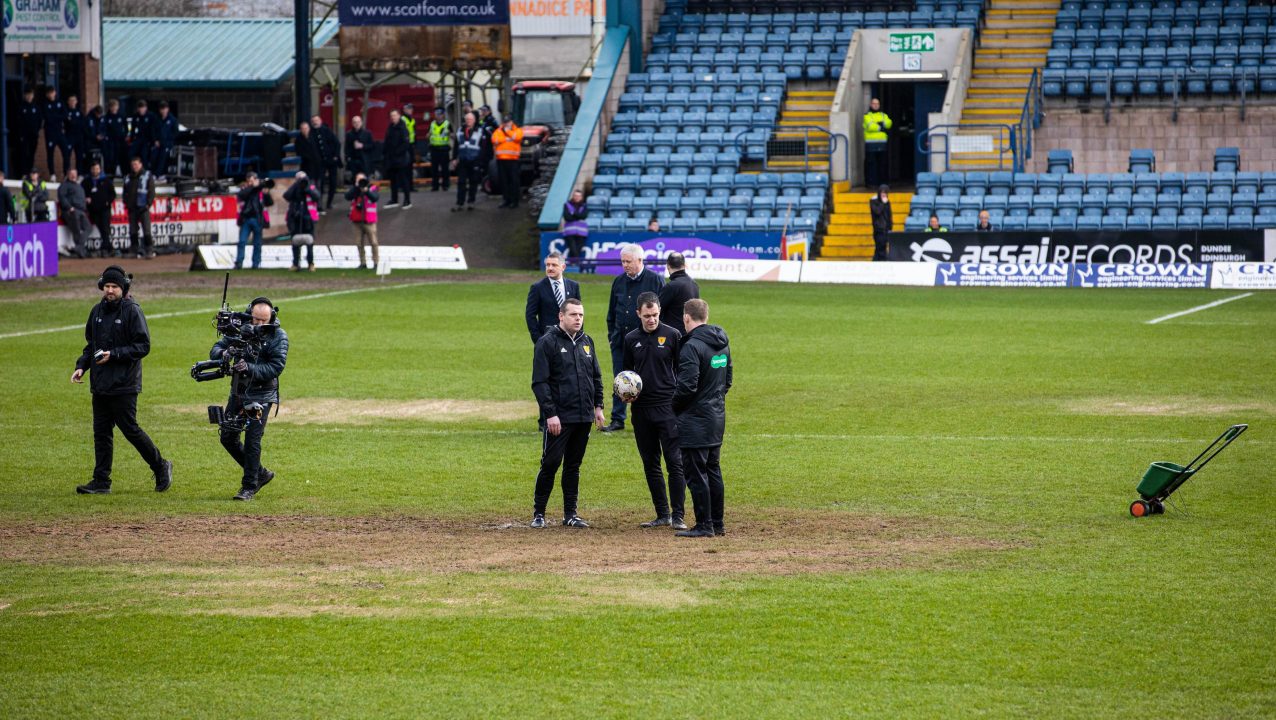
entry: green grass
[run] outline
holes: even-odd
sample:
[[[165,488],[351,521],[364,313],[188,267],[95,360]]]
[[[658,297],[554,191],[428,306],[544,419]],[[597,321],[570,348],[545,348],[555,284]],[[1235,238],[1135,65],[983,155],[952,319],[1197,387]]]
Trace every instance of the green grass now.
[[[74,330],[0,340],[0,537],[25,552],[0,551],[0,717],[327,717],[699,715],[721,717],[1270,717],[1276,714],[1275,501],[1276,294],[1264,293],[1154,326],[1144,321],[1223,297],[1217,292],[902,289],[702,283],[702,293],[731,337],[736,367],[723,460],[730,537],[711,541],[653,540],[629,522],[650,510],[631,435],[592,438],[583,473],[581,513],[603,526],[593,532],[535,535],[544,558],[560,547],[666,544],[670,563],[717,546],[724,559],[758,539],[749,530],[777,515],[897,523],[889,561],[854,571],[716,572],[697,554],[698,570],[534,572],[535,559],[453,571],[429,561],[317,560],[285,544],[274,559],[243,558],[211,538],[205,557],[171,554],[146,523],[221,523],[224,532],[258,516],[421,519],[459,526],[460,541],[490,541],[483,524],[527,520],[540,443],[531,416],[507,421],[383,419],[269,426],[264,457],[280,478],[251,505],[230,503],[238,479],[202,409],[225,398],[225,383],[195,384],[186,372],[215,339],[204,315],[154,319],[139,418],[177,469],[173,491],[153,494],[148,470],[118,436],[114,495],[76,497],[93,464],[88,391],[67,381],[82,340]],[[521,316],[526,283],[435,283],[289,304],[302,290],[276,292],[293,348],[283,382],[284,403],[322,399],[529,401],[530,349]],[[1181,491],[1182,513],[1135,521],[1125,511],[1150,460],[1187,461],[1233,421],[1252,429]],[[10,285],[0,290],[0,334],[82,323],[94,294],[68,301],[55,284]],[[141,527],[133,548],[154,545],[147,559],[89,558],[103,524]],[[585,283],[586,329],[603,340],[607,285]],[[145,300],[149,315],[209,307],[210,301],[187,295]],[[983,546],[914,552],[933,535],[977,539]],[[52,550],[58,541],[85,548],[79,559]],[[792,527],[818,543],[818,522]],[[265,292],[280,275],[254,275]],[[84,536],[37,535],[35,526]],[[240,285],[241,302],[260,290]]]

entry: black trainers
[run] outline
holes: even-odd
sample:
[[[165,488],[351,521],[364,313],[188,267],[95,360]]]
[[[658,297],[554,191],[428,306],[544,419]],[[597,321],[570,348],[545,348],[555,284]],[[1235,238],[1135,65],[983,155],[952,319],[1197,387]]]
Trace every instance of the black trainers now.
[[[676,537],[687,537],[691,538],[710,537],[714,537],[714,532],[711,528],[698,525],[688,530],[675,533]]]
[[[613,421],[608,425],[600,430],[601,432],[608,433],[622,431],[625,426],[623,422],[619,421]]]
[[[563,526],[575,528],[589,528],[590,526],[587,522],[580,517],[575,515],[565,518],[562,522]]]
[[[542,529],[546,527],[546,521],[544,515],[539,513],[535,514],[530,524],[530,527],[536,529]]]
[[[263,467],[259,469],[258,480],[256,487],[255,492],[259,492],[274,479],[275,473]]]
[[[255,488],[245,487],[241,487],[241,490],[231,499],[238,501],[247,501],[252,500],[256,493]]]
[[[172,479],[172,462],[164,459],[162,469],[154,474],[155,482],[155,492],[164,492],[171,487]]]
[[[679,530],[687,530],[688,528],[684,521],[682,517],[674,517],[671,521],[671,525],[672,529]]]
[[[92,480],[90,483],[76,486],[76,494],[109,494],[111,490],[110,483],[100,483]]]
[[[651,528],[671,526],[672,522],[670,516],[659,516],[654,519],[646,522],[640,523],[640,527],[645,528]]]
[[[725,536],[726,532],[724,526],[720,524],[715,524],[713,530],[715,536]]]

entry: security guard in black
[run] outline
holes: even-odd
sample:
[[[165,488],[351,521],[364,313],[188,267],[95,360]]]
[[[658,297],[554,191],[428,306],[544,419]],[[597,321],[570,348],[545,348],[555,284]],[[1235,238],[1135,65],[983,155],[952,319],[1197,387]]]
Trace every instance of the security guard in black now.
[[[534,527],[544,527],[543,517],[559,466],[563,466],[562,483],[565,526],[588,527],[576,514],[580,468],[588,442],[591,421],[602,427],[603,390],[597,347],[591,337],[582,331],[584,312],[579,299],[567,299],[563,305],[559,317],[560,324],[549,329],[535,345],[531,386],[546,426],[543,436],[543,451],[534,496]]]
[[[677,423],[672,404],[677,378],[681,332],[659,321],[662,309],[655,293],[643,293],[638,299],[640,327],[624,336],[623,369],[636,372],[642,380],[642,391],[633,403],[632,423],[636,442],[656,514],[655,520],[641,524],[646,527],[674,526],[683,530],[685,490]],[[668,477],[668,496],[661,468],[662,448]]]

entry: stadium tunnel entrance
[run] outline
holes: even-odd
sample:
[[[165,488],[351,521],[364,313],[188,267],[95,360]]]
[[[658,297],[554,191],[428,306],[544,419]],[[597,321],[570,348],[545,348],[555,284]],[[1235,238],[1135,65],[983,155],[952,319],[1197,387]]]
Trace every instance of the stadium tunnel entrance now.
[[[944,81],[936,82],[901,81],[869,83],[870,96],[880,99],[881,108],[891,119],[893,124],[892,131],[888,136],[887,161],[883,182],[895,186],[914,186],[917,172],[929,171],[927,154],[918,150],[916,138],[929,128],[929,113],[941,112],[948,83]]]

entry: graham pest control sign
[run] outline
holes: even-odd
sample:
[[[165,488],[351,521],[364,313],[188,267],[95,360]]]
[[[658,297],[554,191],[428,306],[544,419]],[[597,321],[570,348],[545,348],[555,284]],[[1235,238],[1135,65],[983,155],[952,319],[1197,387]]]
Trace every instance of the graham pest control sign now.
[[[934,32],[906,32],[904,33],[890,33],[889,38],[889,53],[906,53],[933,52],[936,48]]]

